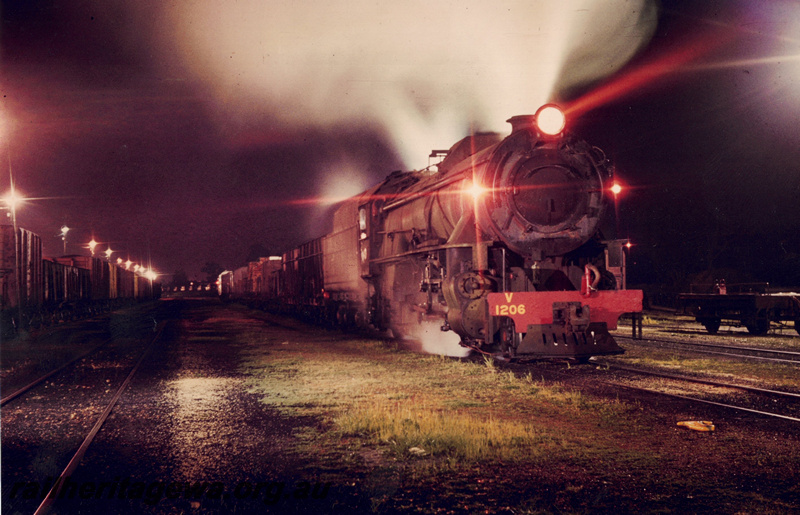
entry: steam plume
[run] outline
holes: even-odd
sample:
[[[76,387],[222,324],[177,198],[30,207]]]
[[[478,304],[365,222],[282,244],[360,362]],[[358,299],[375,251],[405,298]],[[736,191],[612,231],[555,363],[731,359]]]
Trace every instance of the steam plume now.
[[[431,148],[447,147],[472,130],[508,130],[503,121],[515,114],[531,113],[563,91],[599,79],[619,69],[651,38],[658,11],[653,0],[486,1],[481,0],[378,2],[371,0],[332,0],[313,2],[242,0],[235,2],[189,0],[168,3],[160,33],[169,35],[164,60],[176,55],[195,77],[208,85],[219,118],[248,128],[270,120],[280,131],[343,125],[375,126],[384,129],[408,166],[422,167]]]

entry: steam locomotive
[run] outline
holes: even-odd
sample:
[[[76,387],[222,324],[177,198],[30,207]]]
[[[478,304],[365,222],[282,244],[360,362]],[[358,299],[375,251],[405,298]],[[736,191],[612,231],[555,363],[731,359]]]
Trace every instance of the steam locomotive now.
[[[623,352],[609,333],[622,314],[642,310],[642,291],[620,289],[618,279],[607,267],[608,249],[599,232],[614,169],[601,151],[565,130],[565,116],[557,106],[548,103],[532,115],[511,117],[512,133],[505,138],[495,133],[476,133],[451,146],[442,161],[421,171],[391,173],[381,184],[343,202],[333,215],[333,231],[270,260],[266,258],[220,276],[220,291],[223,297],[251,297],[275,309],[295,311],[338,326],[391,330],[395,337],[424,338],[431,328],[457,335],[462,346],[511,358],[561,357],[582,360],[591,356]]]

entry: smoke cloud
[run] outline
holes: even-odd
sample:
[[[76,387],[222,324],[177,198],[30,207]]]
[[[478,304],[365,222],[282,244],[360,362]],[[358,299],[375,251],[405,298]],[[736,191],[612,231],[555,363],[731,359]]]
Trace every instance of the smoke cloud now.
[[[383,130],[409,168],[425,166],[431,148],[446,148],[473,130],[509,131],[504,121],[514,115],[534,112],[540,105],[582,85],[599,80],[621,68],[650,38],[658,20],[655,0],[486,1],[481,0],[380,2],[373,0],[333,0],[309,2],[248,0],[236,1],[190,0],[167,3],[160,19],[161,49],[168,49],[157,59],[179,63],[208,88],[214,111],[228,129],[290,131],[358,125]]]

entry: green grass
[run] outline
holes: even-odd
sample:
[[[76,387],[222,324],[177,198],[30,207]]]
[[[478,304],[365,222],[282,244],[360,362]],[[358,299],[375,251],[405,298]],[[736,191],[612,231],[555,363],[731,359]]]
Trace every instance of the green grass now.
[[[439,411],[428,408],[416,409],[407,405],[383,403],[361,406],[336,418],[336,425],[343,434],[361,436],[376,444],[383,444],[396,456],[434,455],[452,459],[473,461],[491,458],[505,460],[530,459],[563,447],[571,445],[566,440],[543,429],[518,420],[508,420],[492,417],[482,417],[472,412],[456,411]]]
[[[506,511],[518,513],[654,512],[736,511],[789,512],[797,508],[795,472],[798,455],[796,439],[778,439],[775,434],[738,423],[735,417],[719,420],[715,434],[699,434],[675,427],[678,420],[705,419],[708,407],[680,406],[673,412],[653,404],[582,393],[565,384],[541,380],[535,368],[507,367],[488,360],[467,361],[405,352],[392,343],[366,339],[350,339],[331,332],[303,333],[272,327],[251,327],[239,350],[249,389],[270,409],[313,421],[294,430],[291,450],[308,462],[308,469],[339,484],[359,485],[375,511],[448,511],[455,505],[463,512]],[[722,364],[723,360],[681,359],[673,352],[641,352],[632,348],[621,359],[671,368],[684,363],[698,371],[715,370],[734,375],[737,364]]]
[[[341,438],[356,438],[395,457],[432,457],[465,462],[488,459],[520,461],[530,460],[569,449],[573,452],[583,444],[571,435],[575,426],[608,426],[610,420],[619,419],[630,408],[619,402],[591,399],[578,391],[536,380],[530,372],[520,377],[497,366],[491,358],[476,362],[399,351],[379,340],[329,341],[329,334],[299,342],[263,340],[263,335],[255,334],[250,337],[257,345],[248,346],[243,370],[250,375],[248,383],[251,392],[258,394],[263,402],[288,414],[322,416]],[[424,450],[417,456],[409,451],[415,447]]]

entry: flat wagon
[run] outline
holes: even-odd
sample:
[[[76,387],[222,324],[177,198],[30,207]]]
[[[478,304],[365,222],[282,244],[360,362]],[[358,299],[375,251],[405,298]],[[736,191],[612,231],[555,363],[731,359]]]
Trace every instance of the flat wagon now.
[[[703,325],[710,334],[716,334],[723,321],[729,323],[746,327],[751,334],[762,335],[768,332],[772,322],[793,322],[795,328],[800,335],[800,293],[784,291],[771,291],[767,283],[726,285],[718,283],[714,285],[692,285],[690,293],[680,294],[678,298],[681,311],[695,317],[697,321]]]

